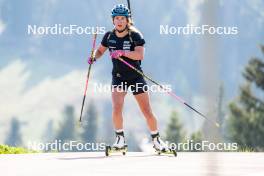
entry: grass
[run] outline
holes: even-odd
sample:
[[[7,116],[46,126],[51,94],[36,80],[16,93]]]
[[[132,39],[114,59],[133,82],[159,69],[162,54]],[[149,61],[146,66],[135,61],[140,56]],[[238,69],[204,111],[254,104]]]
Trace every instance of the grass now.
[[[6,145],[0,145],[0,154],[19,154],[34,153],[38,153],[35,151],[30,150],[20,147],[14,147]]]
[[[251,147],[239,147],[237,151],[238,152],[255,152],[255,149]]]

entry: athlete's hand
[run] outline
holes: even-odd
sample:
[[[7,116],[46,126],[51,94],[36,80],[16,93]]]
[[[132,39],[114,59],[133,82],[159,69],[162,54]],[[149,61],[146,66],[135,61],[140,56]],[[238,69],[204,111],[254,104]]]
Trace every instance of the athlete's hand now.
[[[125,54],[127,53],[123,50],[116,50],[110,53],[111,58],[118,58],[119,57],[127,55]]]
[[[89,57],[87,61],[89,63],[87,64],[91,64],[89,65],[93,64],[96,60],[95,56],[96,50],[91,54],[93,55]]]
[[[97,59],[89,57],[87,62],[89,63],[87,64],[91,64],[90,65],[94,63],[96,60]]]

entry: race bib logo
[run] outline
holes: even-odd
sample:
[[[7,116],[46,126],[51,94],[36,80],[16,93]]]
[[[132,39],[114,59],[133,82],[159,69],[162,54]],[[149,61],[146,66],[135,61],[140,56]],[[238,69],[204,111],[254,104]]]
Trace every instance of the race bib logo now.
[[[130,42],[131,41],[124,41],[123,44],[123,50],[130,50],[131,45]]]

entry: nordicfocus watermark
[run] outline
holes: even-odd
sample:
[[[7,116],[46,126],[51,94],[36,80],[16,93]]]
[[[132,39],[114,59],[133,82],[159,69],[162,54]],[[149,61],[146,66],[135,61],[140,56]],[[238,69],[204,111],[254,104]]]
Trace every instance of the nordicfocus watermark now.
[[[205,25],[197,26],[190,24],[185,25],[187,26],[176,26],[164,25],[160,25],[160,34],[163,35],[204,35],[237,35],[239,32],[238,27],[234,26],[219,26]]]
[[[162,87],[161,87],[157,85],[146,85],[140,82],[131,85],[127,82],[122,82],[118,85],[109,85],[98,83],[100,84],[96,83],[93,86],[94,93],[95,92],[103,93],[108,92],[113,92],[114,90],[118,92],[132,92],[132,93],[141,91],[141,90],[150,92],[157,93],[171,92],[172,90],[171,85],[162,85]]]
[[[187,140],[186,142],[182,143],[169,143],[167,140],[166,143],[171,149],[181,151],[218,151],[237,151],[238,149],[238,144],[236,143],[214,143],[207,141],[195,142],[192,140]]]
[[[55,151],[59,152],[64,151],[64,152],[71,151],[101,151],[105,150],[106,143],[92,143],[94,142],[88,143],[84,143],[77,141],[69,141],[55,140],[51,142],[41,143],[43,142],[35,142],[37,141],[31,142],[33,141],[28,142],[28,146],[27,144],[28,149],[30,149],[38,151]]]
[[[106,28],[104,27],[85,26],[81,26],[73,24],[66,26],[61,25],[63,24],[55,24],[52,26],[44,26],[32,25],[28,25],[27,30],[27,34],[30,35],[86,35],[95,34],[97,31],[97,34],[105,34],[106,32]]]
[[[61,152],[82,151],[104,151],[106,147],[106,143],[84,143],[77,141],[71,141],[53,140],[55,141],[45,143],[39,142],[28,142],[28,144],[27,148],[32,150],[39,151],[49,152],[52,151]],[[166,141],[167,146],[173,150],[189,152],[189,151],[204,152],[212,151],[215,152],[236,151],[238,150],[238,144],[236,143],[214,143],[207,141],[194,142],[193,140],[187,140],[186,142],[182,143],[170,143]]]

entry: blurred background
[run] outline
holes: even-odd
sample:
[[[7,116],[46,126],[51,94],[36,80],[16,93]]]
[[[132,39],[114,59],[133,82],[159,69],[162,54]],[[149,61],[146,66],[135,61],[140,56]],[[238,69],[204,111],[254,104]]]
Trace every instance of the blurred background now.
[[[264,0],[165,0],[155,0],[151,1],[131,0],[132,12],[136,27],[142,32],[146,41],[146,49],[145,58],[142,64],[144,72],[155,80],[163,84],[170,84],[174,92],[211,119],[220,123],[221,127],[217,129],[198,115],[170,97],[163,93],[150,93],[153,110],[158,120],[161,135],[170,142],[181,142],[191,139],[197,142],[205,139],[215,142],[234,142],[238,143],[240,150],[264,151],[264,28]],[[112,64],[108,52],[97,62],[93,65],[83,118],[87,122],[80,127],[76,125],[79,118],[88,64],[87,59],[90,53],[92,42],[92,35],[27,35],[28,25],[51,26],[58,24],[65,26],[72,24],[80,26],[104,26],[107,32],[113,28],[110,14],[114,4],[127,2],[119,0],[108,1],[88,0],[65,1],[57,0],[26,0],[22,1],[14,0],[0,0],[0,144],[26,147],[29,141],[49,142],[58,139],[63,141],[74,140],[85,142],[99,142],[112,143],[115,137],[111,118],[111,92],[102,93],[94,91],[93,86],[97,84],[110,85]],[[150,136],[144,119],[132,95],[128,94],[125,101],[124,114],[124,127],[130,151],[143,151],[142,147]],[[179,26],[184,26],[188,24],[199,26],[206,24],[214,26],[234,26],[238,28],[238,35],[160,35],[160,25]],[[103,35],[98,35],[97,46],[101,41]]]

